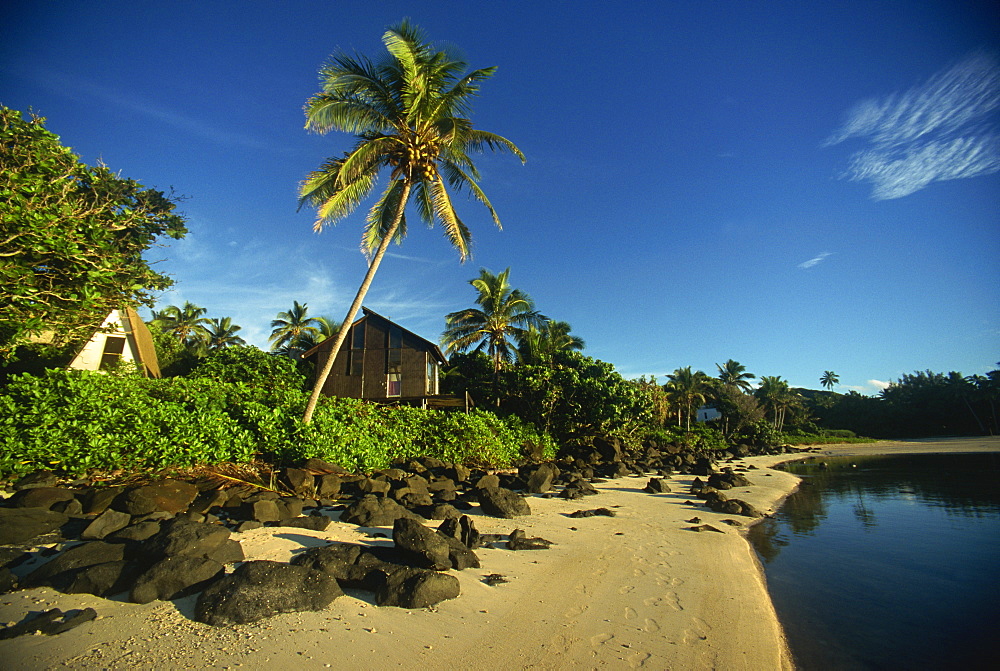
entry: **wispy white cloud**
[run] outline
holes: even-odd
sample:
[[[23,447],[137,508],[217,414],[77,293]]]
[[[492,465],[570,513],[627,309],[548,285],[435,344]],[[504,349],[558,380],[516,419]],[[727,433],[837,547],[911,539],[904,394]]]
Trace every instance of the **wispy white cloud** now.
[[[29,71],[20,71],[14,68],[13,73],[30,79],[50,90],[58,93],[79,96],[88,96],[110,105],[115,108],[124,108],[174,127],[202,139],[224,145],[245,147],[253,149],[266,149],[272,151],[288,151],[276,143],[268,143],[251,136],[216,126],[196,117],[153,102],[128,95],[118,89],[105,86],[77,77],[72,77],[60,72],[43,68],[34,67]]]
[[[913,193],[936,181],[966,178],[1000,171],[1000,142],[995,113],[1000,107],[1000,64],[992,53],[976,53],[954,66],[935,75],[924,84],[903,92],[866,100],[858,104],[849,112],[847,120],[823,145],[830,147],[855,137],[868,141],[870,148],[853,153],[844,178],[873,183],[872,197],[877,200],[900,198]]]
[[[799,264],[797,267],[803,269],[807,269],[812,267],[818,264],[824,260],[828,257],[832,255],[832,252],[823,252],[810,259]]]

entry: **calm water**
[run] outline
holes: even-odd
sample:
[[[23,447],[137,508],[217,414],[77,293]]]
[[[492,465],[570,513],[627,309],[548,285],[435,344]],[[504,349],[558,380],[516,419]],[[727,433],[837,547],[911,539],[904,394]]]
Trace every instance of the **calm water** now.
[[[808,671],[831,669],[999,669],[995,648],[1000,634],[1000,453],[974,454],[918,455],[826,459],[827,469],[817,461],[787,465],[786,469],[806,478],[800,490],[788,498],[776,516],[753,527],[749,537],[764,566],[770,593],[799,667]]]

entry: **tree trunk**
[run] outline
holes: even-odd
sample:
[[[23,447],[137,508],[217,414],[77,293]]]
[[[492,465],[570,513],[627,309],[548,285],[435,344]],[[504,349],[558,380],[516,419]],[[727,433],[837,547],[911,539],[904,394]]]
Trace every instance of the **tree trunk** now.
[[[983,435],[987,434],[986,428],[974,410],[972,406],[967,397],[963,396],[963,399],[970,412],[973,416],[981,431]]]
[[[331,371],[338,354],[347,337],[350,328],[360,308],[382,259],[397,231],[407,203],[410,190],[410,184],[406,182],[400,201],[399,210],[390,229],[382,239],[370,264],[363,281],[336,337],[329,356],[323,368],[318,374],[303,417],[303,423],[310,424],[323,387]]]

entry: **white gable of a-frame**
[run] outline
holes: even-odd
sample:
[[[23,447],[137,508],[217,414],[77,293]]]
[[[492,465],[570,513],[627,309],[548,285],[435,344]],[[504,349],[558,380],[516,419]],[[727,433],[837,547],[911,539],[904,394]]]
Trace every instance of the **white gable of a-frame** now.
[[[126,315],[125,319],[119,310],[112,310],[100,327],[69,364],[69,369],[86,370],[102,370],[121,362],[131,362],[141,371],[147,368],[149,373],[155,368],[155,376],[159,378],[159,370],[155,362],[155,352],[152,356],[152,366],[144,366],[136,331],[141,326],[132,324]],[[136,321],[137,315],[132,311],[132,321]]]

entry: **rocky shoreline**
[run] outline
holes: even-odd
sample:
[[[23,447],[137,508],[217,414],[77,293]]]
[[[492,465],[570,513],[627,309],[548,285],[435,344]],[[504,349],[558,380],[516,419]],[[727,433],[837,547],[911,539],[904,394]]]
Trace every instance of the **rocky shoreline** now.
[[[734,460],[723,466],[692,454],[645,453],[640,460],[624,457],[612,447],[558,462],[525,466],[514,472],[488,473],[423,458],[362,477],[315,460],[280,474],[285,494],[242,485],[221,486],[215,480],[167,480],[120,489],[58,486],[44,473],[18,481],[2,512],[4,579],[8,589],[23,589],[7,595],[4,606],[15,607],[15,596],[55,592],[62,603],[72,595],[90,595],[94,617],[105,617],[101,605],[150,604],[187,604],[187,619],[233,632],[233,625],[264,624],[279,613],[328,613],[346,592],[381,610],[387,606],[430,611],[453,599],[459,602],[470,571],[484,569],[481,584],[492,587],[520,580],[518,574],[494,569],[505,562],[483,562],[478,554],[552,548],[551,538],[529,536],[534,507],[558,501],[563,520],[615,517],[624,506],[580,509],[581,500],[627,483],[632,497],[683,500],[686,509],[711,513],[685,517],[679,530],[729,533],[763,513],[744,498],[756,487],[745,477],[757,467]],[[86,631],[91,612],[66,610],[58,614],[36,609],[11,622],[5,631],[24,634],[38,619],[49,618],[51,630],[68,631],[66,615]],[[288,536],[309,533],[286,561],[277,561],[247,550],[250,537]],[[330,527],[353,529],[360,542],[312,542],[329,534]],[[726,495],[737,488],[742,497]]]

